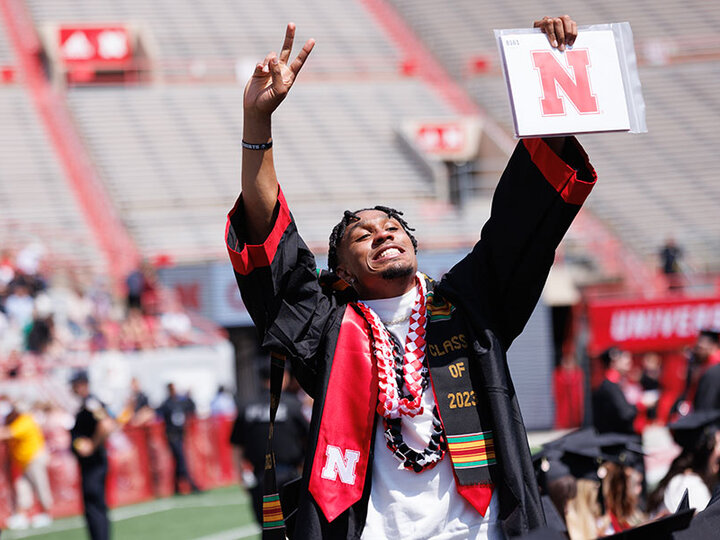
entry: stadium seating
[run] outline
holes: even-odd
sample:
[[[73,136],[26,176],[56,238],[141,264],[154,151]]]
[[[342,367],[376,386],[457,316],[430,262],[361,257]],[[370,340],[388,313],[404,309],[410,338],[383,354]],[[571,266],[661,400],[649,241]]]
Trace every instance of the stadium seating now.
[[[310,64],[307,71],[326,71],[352,73],[375,72],[396,72],[396,53],[388,40],[372,23],[369,16],[357,2],[329,2],[321,0],[294,2],[271,0],[256,3],[250,7],[246,3],[223,0],[211,0],[200,2],[188,0],[146,2],[142,0],[115,2],[111,0],[72,0],[60,2],[53,0],[27,0],[27,4],[37,25],[52,22],[129,22],[138,24],[148,31],[149,45],[160,69],[171,73],[194,61],[200,60],[208,68],[214,62],[221,62],[233,75],[235,61],[248,59],[252,62],[262,59],[267,52],[280,48],[284,22],[295,21],[298,29],[297,39],[298,43],[312,36],[316,39],[322,52],[321,59]]]
[[[0,29],[0,67],[6,66],[10,66],[14,64],[15,58],[14,52],[11,47],[5,34],[4,29]]]
[[[74,89],[67,93],[71,109],[113,197],[145,255],[170,252],[179,260],[221,255],[224,216],[239,190],[239,143],[241,136],[241,89],[238,85],[198,86],[167,86],[150,88],[120,89]],[[409,156],[405,155],[394,131],[404,118],[422,116],[443,116],[451,113],[422,83],[412,80],[387,83],[306,83],[293,89],[292,105],[279,110],[275,127],[276,158],[279,177],[307,242],[325,247],[329,230],[349,204],[359,207],[380,201],[406,210],[409,221],[418,225],[429,239],[461,235],[458,221],[462,216],[434,199],[432,185]],[[483,217],[467,216],[473,224],[469,231],[477,231]]]
[[[0,198],[2,205],[0,215],[0,246],[20,248],[33,241],[40,241],[56,263],[67,261],[97,269],[102,267],[103,261],[95,245],[93,237],[75,200],[52,148],[46,131],[40,121],[25,89],[18,85],[0,86],[0,117],[2,121],[0,132]]]

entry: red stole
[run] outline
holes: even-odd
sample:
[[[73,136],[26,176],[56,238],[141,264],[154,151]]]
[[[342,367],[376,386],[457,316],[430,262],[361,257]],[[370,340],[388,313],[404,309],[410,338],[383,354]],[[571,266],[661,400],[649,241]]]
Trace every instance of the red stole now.
[[[352,306],[348,306],[344,314],[331,369],[309,484],[309,491],[322,510],[327,520],[331,522],[361,498],[366,478],[373,434],[374,418],[376,413],[378,386],[377,369],[370,350],[370,338],[366,321]],[[461,485],[455,473],[457,492],[470,502],[481,514],[485,516],[492,494],[492,485]]]

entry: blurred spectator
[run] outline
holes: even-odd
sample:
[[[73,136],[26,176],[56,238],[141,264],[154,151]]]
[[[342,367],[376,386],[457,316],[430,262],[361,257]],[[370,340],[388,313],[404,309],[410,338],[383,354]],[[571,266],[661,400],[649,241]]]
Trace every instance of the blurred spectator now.
[[[602,481],[602,488],[606,511],[601,521],[600,529],[605,535],[618,533],[642,524],[646,518],[639,508],[640,496],[642,492],[642,475],[637,470],[619,463],[608,462],[603,465],[606,473]]]
[[[144,277],[140,267],[134,270],[127,276],[126,281],[127,292],[126,299],[128,309],[141,309],[142,305],[141,304],[142,294],[144,287]]]
[[[603,381],[593,393],[592,397],[593,415],[593,424],[599,433],[613,432],[630,434],[634,433],[633,424],[637,414],[637,408],[628,402],[621,388],[620,384],[629,372],[632,366],[632,358],[629,352],[613,347],[604,352],[601,356],[602,363],[605,369],[605,376]]]
[[[685,388],[671,409],[671,414],[687,415],[691,408],[690,405],[696,403],[695,397],[698,389],[699,383],[703,376],[711,367],[720,363],[720,339],[717,330],[704,329],[700,332],[692,349],[686,353],[687,365]],[[698,404],[705,409],[707,403],[712,402],[712,388],[705,386],[701,400]]]
[[[703,341],[700,347],[707,356],[707,368],[701,376],[699,380],[697,390],[694,397],[694,406],[695,410],[707,410],[720,409],[720,363],[718,363],[720,354],[719,335],[714,331],[706,330],[701,333],[698,342]]]
[[[120,330],[120,348],[124,351],[135,351],[151,349],[155,347],[154,330],[154,322],[151,317],[146,317],[140,310],[132,309],[128,313],[127,318],[122,322]]]
[[[23,328],[32,321],[34,306],[34,301],[29,288],[25,283],[18,283],[10,286],[11,292],[5,300],[5,311],[11,323],[20,328]]]
[[[561,363],[555,370],[553,379],[556,408],[555,429],[564,429],[578,427],[582,424],[584,416],[584,375],[582,370],[577,364],[574,355],[569,354],[562,356]]]
[[[81,483],[86,521],[91,540],[108,540],[110,533],[110,525],[105,494],[108,463],[105,443],[114,428],[114,423],[103,403],[90,394],[87,372],[80,371],[71,378],[72,391],[81,401],[81,406],[76,416],[75,423],[71,431],[72,443],[71,447],[78,460],[81,473]]]
[[[565,518],[569,535],[572,540],[585,540],[597,537],[598,531],[597,523],[601,515],[601,509],[598,500],[598,495],[600,488],[598,481],[584,478],[578,478],[576,484],[576,495],[567,502]]]
[[[15,481],[16,513],[8,519],[8,527],[12,529],[26,529],[31,523],[33,527],[43,527],[51,524],[52,495],[49,482],[47,469],[49,461],[49,456],[41,429],[24,404],[15,403],[6,418],[4,426],[0,426],[0,440],[8,440],[11,462],[21,472]],[[42,512],[34,516],[31,521],[28,516],[28,511],[33,507],[33,492],[42,506]]]
[[[210,406],[212,416],[221,416],[234,417],[237,412],[237,408],[235,398],[232,392],[227,389],[224,385],[220,385],[215,396],[212,400]]]
[[[169,337],[173,345],[186,345],[193,342],[193,329],[191,319],[183,309],[180,303],[172,300],[160,316],[160,324],[163,330]]]
[[[144,261],[139,268],[132,271],[126,278],[127,296],[127,310],[138,309],[148,314],[153,314],[157,312],[158,294],[158,287],[156,274],[152,265],[148,262]]]
[[[254,478],[243,475],[243,480],[253,499],[253,506],[258,523],[263,524],[262,510],[263,482],[265,463],[265,457],[270,417],[270,368],[269,363],[261,368],[260,372],[263,388],[257,399],[246,404],[239,412],[233,427],[230,442],[237,447],[241,471],[253,470]],[[299,477],[304,459],[305,447],[309,426],[302,410],[302,405],[294,394],[283,391],[277,410],[274,429],[274,445],[276,464],[276,480],[278,488]],[[290,382],[290,375],[286,370],[282,389],[286,389]]]
[[[26,337],[26,350],[36,354],[42,354],[48,351],[55,338],[54,329],[54,322],[50,298],[46,295],[41,295],[35,301],[35,305],[33,319]]]
[[[144,425],[152,421],[155,417],[155,411],[151,408],[146,394],[142,390],[139,380],[134,376],[130,383],[130,388],[131,392],[124,409],[117,419],[122,424],[128,423],[135,426]]]
[[[678,289],[682,288],[681,268],[680,263],[683,256],[683,252],[681,248],[676,245],[674,238],[668,237],[659,254],[661,269],[668,281],[668,289]]]
[[[640,383],[643,392],[642,397],[642,402],[646,409],[646,413],[648,421],[654,421],[657,417],[657,406],[660,395],[660,356],[656,353],[646,353],[643,357],[643,369],[640,379]]]
[[[12,258],[12,253],[8,250],[2,250],[0,253],[0,299],[5,296],[5,293],[8,286],[13,279],[15,274],[15,270]]]
[[[190,416],[195,415],[195,405],[190,398],[178,395],[173,383],[167,383],[168,396],[156,411],[164,419],[167,441],[175,462],[174,477],[174,490],[176,494],[181,494],[181,481],[186,481],[192,493],[199,493],[199,489],[191,477],[187,465],[183,446],[186,426]]]
[[[676,443],[682,448],[680,455],[675,458],[666,474],[648,500],[648,511],[661,514],[675,511],[686,489],[688,490],[690,507],[702,511],[710,501],[712,492],[718,485],[718,473],[720,469],[720,411],[698,411],[681,418],[668,426]]]

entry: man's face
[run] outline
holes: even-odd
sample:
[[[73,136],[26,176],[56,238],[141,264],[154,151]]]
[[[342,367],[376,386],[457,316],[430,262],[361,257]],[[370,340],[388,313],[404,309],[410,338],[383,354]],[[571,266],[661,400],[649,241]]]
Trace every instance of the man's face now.
[[[709,357],[712,354],[717,350],[717,346],[714,342],[710,337],[704,335],[700,335],[697,340],[694,350],[694,354],[700,361],[704,363]]]
[[[624,376],[628,374],[632,368],[632,355],[626,351],[622,351],[613,361],[613,366],[620,374]]]
[[[337,273],[342,278],[352,284],[362,298],[369,299],[400,295],[406,292],[406,283],[413,283],[413,277],[417,270],[417,261],[412,241],[398,221],[379,210],[367,210],[357,213],[360,220],[348,225],[338,249],[338,262]]]
[[[81,398],[86,398],[89,394],[89,384],[84,381],[77,381],[72,384],[72,390],[75,395]]]

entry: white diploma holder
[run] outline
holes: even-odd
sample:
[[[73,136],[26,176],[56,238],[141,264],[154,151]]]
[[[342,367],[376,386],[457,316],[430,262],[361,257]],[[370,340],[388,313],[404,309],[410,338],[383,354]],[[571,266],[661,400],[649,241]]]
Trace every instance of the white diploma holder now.
[[[538,29],[495,30],[512,111],[516,137],[529,137],[563,135],[597,132],[646,132],[645,111],[632,41],[632,33],[628,22],[580,27],[575,43],[562,52],[550,46],[547,36]]]

